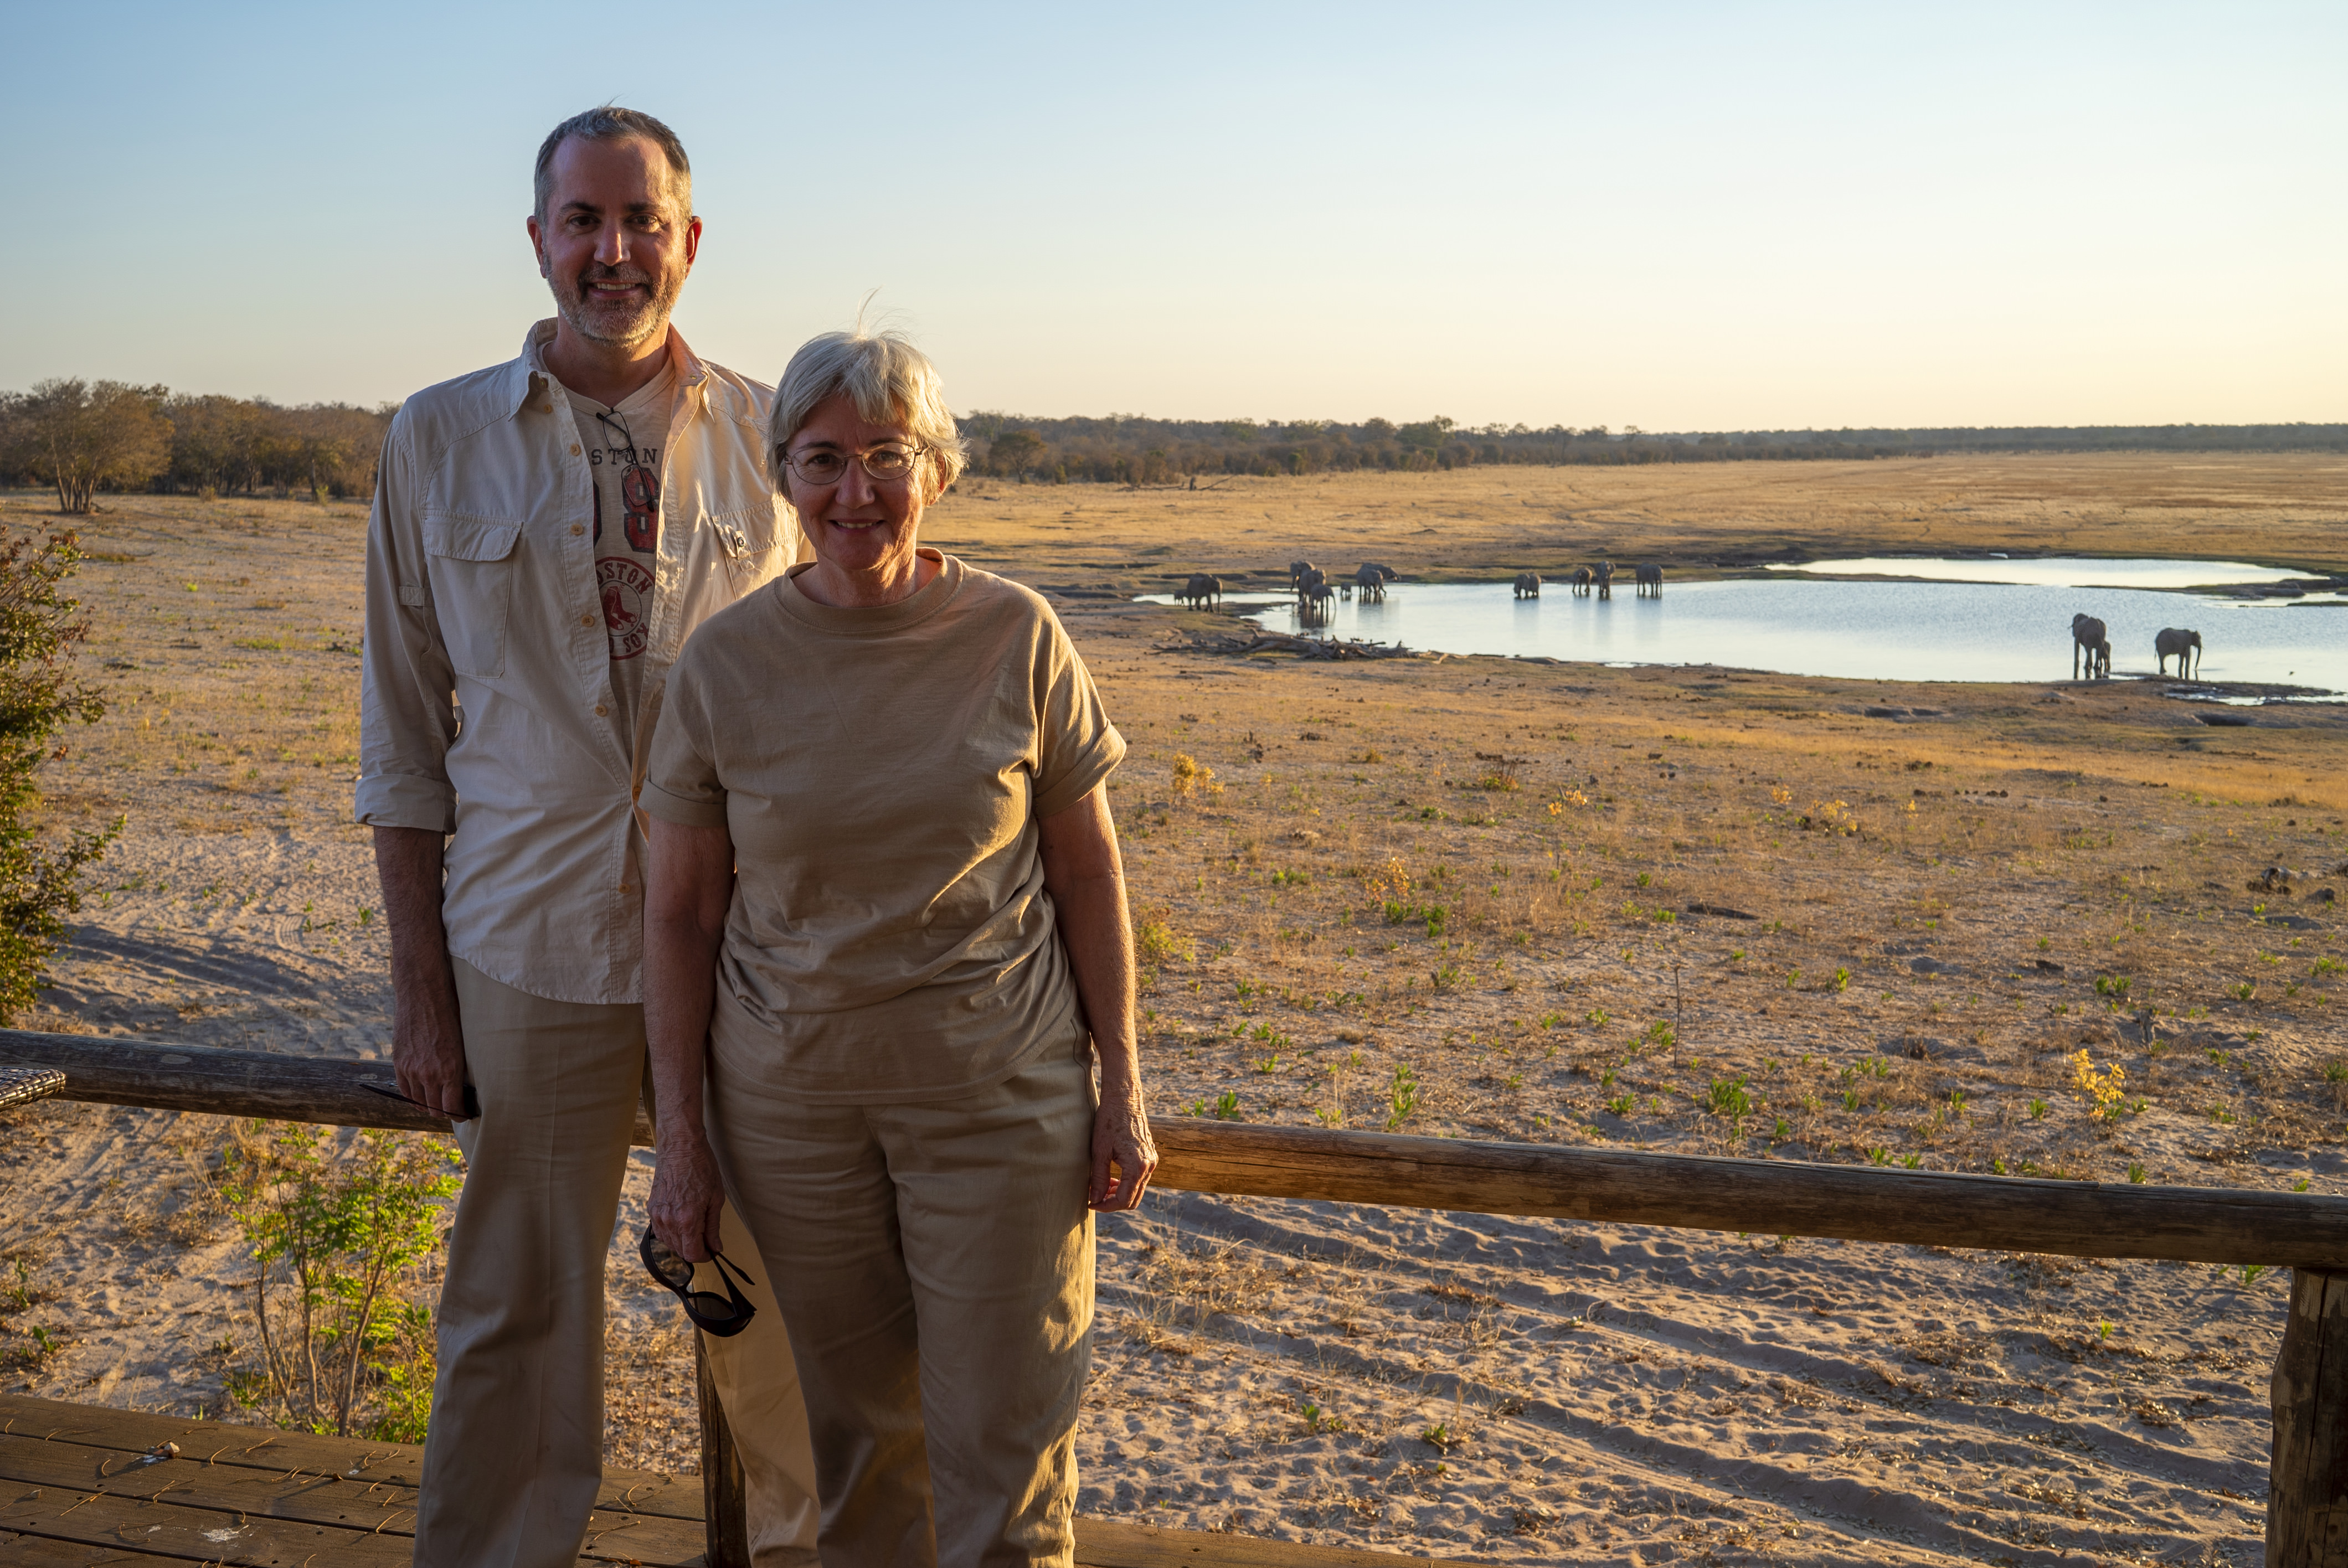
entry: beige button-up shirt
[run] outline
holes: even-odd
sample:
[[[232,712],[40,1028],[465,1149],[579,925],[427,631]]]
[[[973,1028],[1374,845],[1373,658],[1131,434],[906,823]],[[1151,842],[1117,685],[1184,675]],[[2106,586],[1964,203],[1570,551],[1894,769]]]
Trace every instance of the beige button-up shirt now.
[[[679,396],[662,460],[658,553],[633,755],[623,746],[589,524],[593,480],[570,408],[543,364],[553,322],[534,325],[517,360],[427,388],[406,402],[386,438],[369,527],[357,821],[449,833],[443,910],[450,952],[492,978],[533,995],[582,1003],[628,1003],[641,1000],[642,891],[633,802],[670,666],[695,627],[791,565],[798,548],[797,520],[773,487],[763,453],[772,389],[698,360],[671,332]]]

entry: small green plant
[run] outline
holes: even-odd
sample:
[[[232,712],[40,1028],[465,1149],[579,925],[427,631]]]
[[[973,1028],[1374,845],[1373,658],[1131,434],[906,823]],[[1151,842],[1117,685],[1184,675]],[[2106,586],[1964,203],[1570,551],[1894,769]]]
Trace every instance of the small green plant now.
[[[2027,1102],[2028,1114],[2034,1119],[2041,1119],[2047,1113],[2048,1102],[2042,1098],[2033,1098]]]
[[[1879,1145],[1871,1148],[1867,1153],[1871,1163],[1878,1166],[1889,1166],[1891,1163],[1891,1154],[1887,1147]]]
[[[1707,1105],[1714,1114],[1739,1122],[1753,1112],[1754,1105],[1744,1077],[1712,1079],[1707,1094]]]
[[[1921,1153],[1910,1153],[1901,1157],[1900,1163],[1906,1168],[1911,1170],[1917,1169],[1921,1166]]]
[[[1145,915],[1136,925],[1134,934],[1136,958],[1143,966],[1154,968],[1162,968],[1175,961],[1190,962],[1196,958],[1196,945],[1194,940],[1180,934],[1159,912]],[[372,911],[362,910],[361,924],[366,925],[371,917]]]
[[[447,1201],[460,1186],[453,1146],[438,1138],[366,1130],[345,1144],[324,1128],[252,1122],[223,1161],[220,1190],[252,1252],[255,1317],[263,1362],[243,1384],[256,1409],[290,1428],[405,1443],[421,1440],[429,1409],[435,1361],[430,1307],[419,1298],[418,1266],[438,1249]]]
[[[2253,1284],[2262,1276],[2269,1271],[2269,1266],[2243,1265],[2240,1270],[2240,1279],[2246,1286]]]
[[[1389,1112],[1385,1130],[1391,1132],[1398,1130],[1418,1108],[1420,1096],[1419,1086],[1409,1066],[1406,1064],[1396,1064],[1389,1086]]]
[[[2093,985],[2097,995],[2124,999],[2129,989],[2132,979],[2125,977],[2098,976]]]
[[[1847,1090],[1842,1096],[1843,1108],[1848,1112],[1856,1112],[1859,1108],[1862,1097],[1858,1090]]]
[[[1781,1142],[1789,1140],[1791,1136],[1791,1130],[1789,1122],[1786,1117],[1781,1115],[1776,1118],[1772,1136],[1775,1141]]]
[[[2129,1183],[2139,1185],[2147,1181],[2147,1168],[2142,1162],[2131,1162],[2127,1168],[2127,1175]]]
[[[2237,984],[2232,989],[2230,994],[2237,999],[2247,1003],[2254,999],[2257,988],[2254,982],[2244,981]]]
[[[1833,977],[1832,987],[1837,993],[1847,992],[1851,976],[1848,967],[1838,967]]]
[[[1260,1074],[1268,1075],[1277,1072],[1282,1064],[1282,1059],[1276,1055],[1255,1060],[1254,1070]]]
[[[2107,1319],[2099,1320],[2097,1327],[2099,1341],[2107,1343],[2114,1327]]]
[[[2334,1083],[2348,1082],[2348,1061],[2334,1059],[2324,1065],[2322,1074],[2327,1082]]]
[[[2310,1179],[2306,1177],[2300,1177],[2293,1183],[2291,1190],[2295,1193],[2303,1193],[2309,1190],[2312,1184]]]
[[[1634,1107],[1634,1098],[1627,1094],[1622,1094],[1604,1102],[1604,1108],[1617,1117],[1627,1117]]]
[[[1215,1119],[1231,1121],[1240,1120],[1239,1100],[1235,1091],[1227,1090],[1219,1095],[1214,1103],[1211,1113]]]
[[[1440,1452],[1447,1455],[1457,1440],[1444,1423],[1437,1423],[1424,1430],[1420,1435],[1422,1440]]]
[[[1610,1015],[1602,1009],[1593,1009],[1585,1015],[1587,1023],[1594,1028],[1604,1028],[1610,1021]]]

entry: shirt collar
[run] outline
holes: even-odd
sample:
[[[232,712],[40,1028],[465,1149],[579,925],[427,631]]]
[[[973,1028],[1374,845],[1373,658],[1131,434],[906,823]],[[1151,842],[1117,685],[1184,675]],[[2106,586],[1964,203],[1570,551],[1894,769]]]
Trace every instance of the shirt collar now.
[[[555,381],[544,364],[544,349],[555,337],[556,318],[546,318],[536,323],[526,332],[520,355],[508,368],[506,405],[517,415]],[[681,391],[697,397],[707,381],[708,371],[689,348],[682,335],[672,323],[668,333],[667,352]]]

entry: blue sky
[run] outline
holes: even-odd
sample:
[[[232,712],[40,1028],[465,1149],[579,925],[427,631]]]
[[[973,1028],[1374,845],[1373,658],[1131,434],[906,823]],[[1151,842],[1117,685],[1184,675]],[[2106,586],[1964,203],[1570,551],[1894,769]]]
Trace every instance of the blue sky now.
[[[521,232],[536,141],[562,115],[613,98],[667,118],[691,149],[706,238],[677,322],[700,353],[767,380],[808,333],[845,324],[868,290],[939,359],[957,408],[1251,418],[1426,417],[1660,429],[2348,419],[2347,7],[2333,5],[1141,6],[582,6],[40,4],[11,10],[11,120],[26,137],[14,283],[0,299],[0,388],[69,373],[284,399],[384,400],[514,353],[525,323],[550,310]]]

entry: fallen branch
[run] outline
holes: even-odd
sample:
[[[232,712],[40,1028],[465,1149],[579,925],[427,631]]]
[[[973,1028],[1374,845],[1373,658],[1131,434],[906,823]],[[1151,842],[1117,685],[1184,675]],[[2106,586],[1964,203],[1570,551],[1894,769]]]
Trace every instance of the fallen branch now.
[[[1170,653],[1243,656],[1259,652],[1290,652],[1306,660],[1333,661],[1416,658],[1421,655],[1400,644],[1390,645],[1349,640],[1316,639],[1288,634],[1259,632],[1250,638],[1192,633],[1188,641],[1161,645],[1157,651]]]

